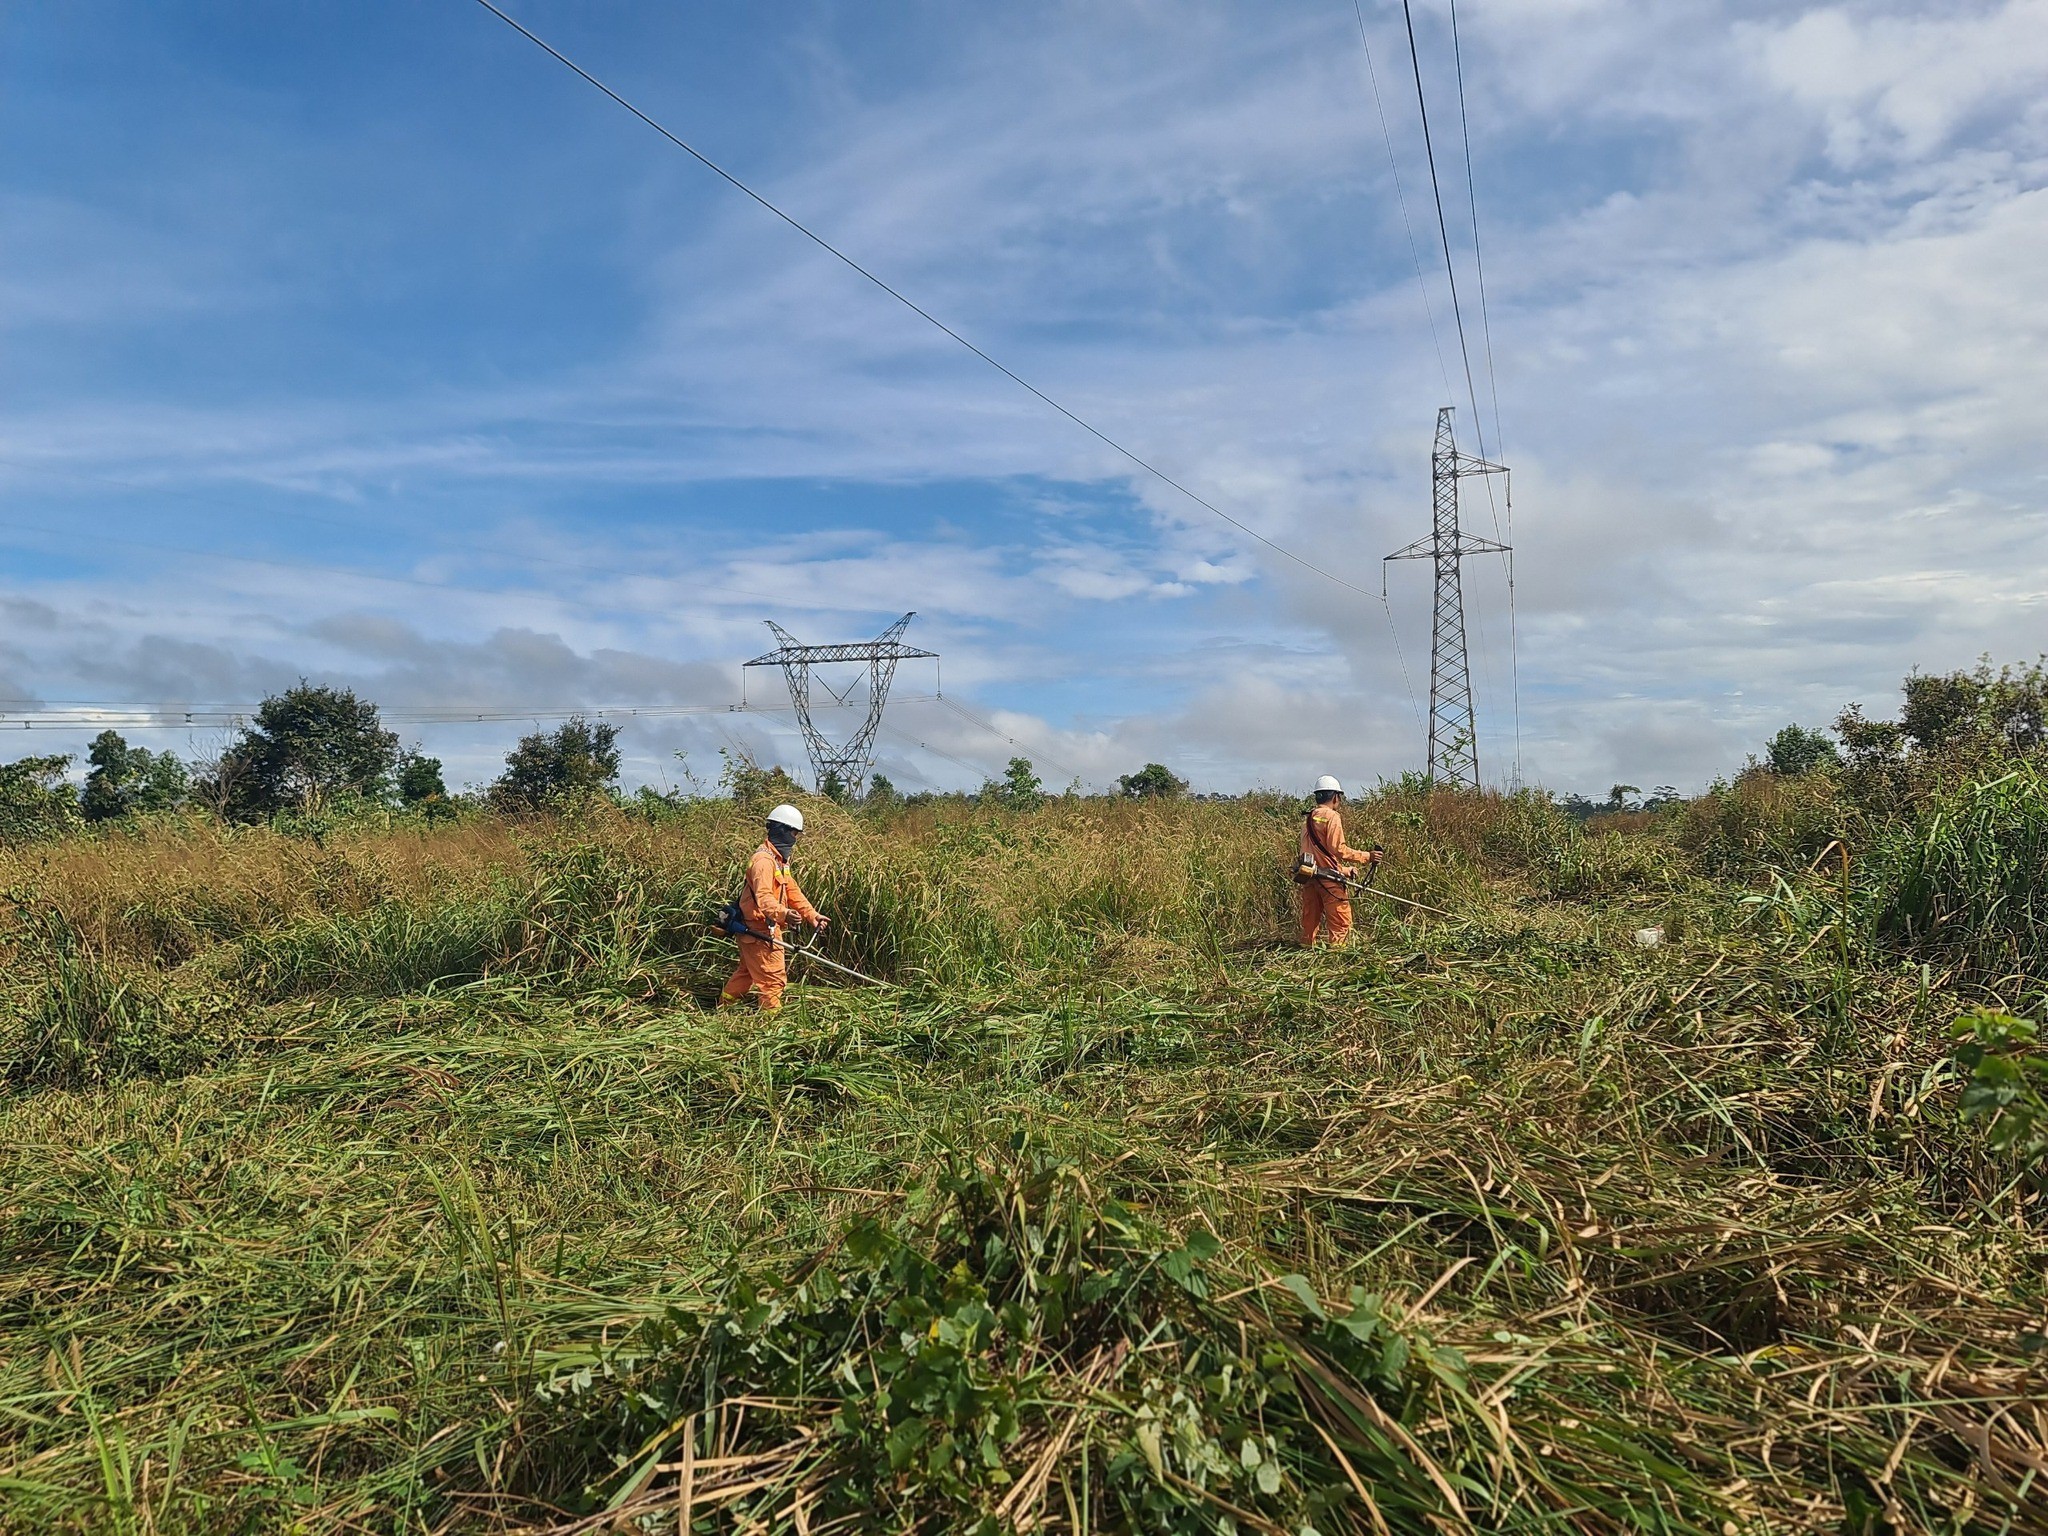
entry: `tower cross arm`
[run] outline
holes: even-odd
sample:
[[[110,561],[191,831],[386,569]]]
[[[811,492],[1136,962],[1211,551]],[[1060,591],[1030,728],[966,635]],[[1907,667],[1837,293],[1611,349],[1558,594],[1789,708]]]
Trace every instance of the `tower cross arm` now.
[[[801,644],[773,620],[765,621],[779,642],[777,649],[744,663],[748,667],[758,666],[935,658],[938,653],[901,643],[900,637],[915,615],[914,611],[901,616],[872,641],[809,646]]]
[[[936,657],[938,653],[898,642],[882,643],[869,641],[843,644],[806,646],[785,646],[743,663],[747,667],[755,666],[928,658]]]
[[[1461,477],[1475,475],[1498,474],[1507,474],[1511,472],[1509,467],[1458,451],[1455,455],[1455,472]]]

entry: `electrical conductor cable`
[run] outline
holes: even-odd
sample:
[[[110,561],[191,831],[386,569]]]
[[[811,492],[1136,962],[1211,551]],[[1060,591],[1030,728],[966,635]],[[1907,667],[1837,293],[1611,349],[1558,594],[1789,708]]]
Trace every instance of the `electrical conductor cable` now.
[[[1250,527],[1100,429],[1020,375],[645,112],[489,0],[476,0],[477,4],[743,194],[1021,388],[1134,465],[1252,539],[1299,566],[1363,597],[1371,593]]]

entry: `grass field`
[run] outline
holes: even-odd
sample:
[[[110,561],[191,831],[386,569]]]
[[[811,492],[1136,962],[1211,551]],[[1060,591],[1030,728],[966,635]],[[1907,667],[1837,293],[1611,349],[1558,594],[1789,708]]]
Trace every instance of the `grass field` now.
[[[755,842],[753,817],[715,801],[660,816],[338,829],[316,840],[186,821],[0,854],[10,901],[0,1121],[0,1529],[10,1532],[745,1530],[2048,1532],[2048,1226],[2028,1163],[1961,1119],[1948,1027],[1971,1006],[2037,1007],[2025,970],[1901,947],[1858,872],[1726,868],[1651,831],[1588,837],[1537,801],[1439,796],[1358,806],[1352,832],[1390,847],[1386,890],[1452,915],[1366,900],[1350,952],[1305,954],[1289,944],[1291,805],[1060,801],[1020,814],[960,803],[878,815],[816,805],[798,871],[837,924],[829,953],[900,985],[863,989],[804,971],[779,1017],[708,1009],[732,955],[707,924]]]

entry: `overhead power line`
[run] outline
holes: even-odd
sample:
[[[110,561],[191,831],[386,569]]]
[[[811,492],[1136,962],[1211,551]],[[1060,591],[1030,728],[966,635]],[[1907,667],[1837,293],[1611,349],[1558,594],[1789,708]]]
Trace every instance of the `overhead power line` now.
[[[1078,771],[1040,748],[1032,746],[1011,735],[989,720],[962,706],[950,696],[942,695],[936,701],[970,724],[1021,751],[1033,753],[1039,761],[1071,779],[1079,779],[1083,777]]]
[[[1449,12],[1470,218],[1472,227],[1474,263],[1481,313],[1484,359],[1495,423],[1494,452],[1505,455],[1490,329],[1490,319],[1476,200],[1476,191],[1456,0],[1449,0]]]
[[[1433,139],[1428,113],[1413,17],[1411,0],[1403,0],[1403,9],[1427,161],[1438,220],[1448,282],[1462,362],[1482,458],[1487,450],[1483,434],[1483,420],[1478,409],[1476,389],[1457,283],[1440,180],[1434,156]]]
[[[985,779],[993,776],[988,765],[970,762],[920,739],[894,725],[884,722],[880,728],[887,733],[934,756],[941,758],[973,773],[981,774]]]
[[[1441,338],[1429,294],[1424,266],[1407,207],[1398,160],[1378,80],[1361,0],[1353,0],[1352,6],[1374,108],[1381,130],[1397,201],[1416,278],[1417,288],[1446,390],[1452,389]],[[1408,700],[1419,730],[1427,730],[1387,593],[1383,589],[1380,598]]]
[[[1361,0],[1353,0],[1353,9],[1373,102],[1382,133],[1397,201],[1414,267],[1418,289],[1446,389],[1452,387],[1429,293],[1422,259],[1405,200],[1405,193],[1391,132],[1378,82]]]
[[[741,193],[1025,391],[1132,464],[1250,538],[1297,565],[1361,596],[1373,594],[1250,527],[1102,430],[1016,372],[674,132],[488,0],[476,0],[479,5]]]
[[[1488,449],[1459,293],[1440,178],[1435,158],[1411,0],[1402,0],[1412,71],[1461,358],[1481,459],[1486,459]],[[1497,436],[1491,452],[1499,454],[1499,408],[1486,301],[1462,62],[1462,51],[1454,0],[1450,2],[1450,16],[1475,265],[1479,285],[1487,373]],[[1515,780],[1520,781],[1520,751],[1518,629],[1511,555],[1509,555],[1510,644],[1515,746]],[[1498,543],[1505,555],[1511,544],[1512,526],[1511,504],[1504,538],[1500,511],[1488,483],[1488,497]],[[1482,624],[1482,667],[1486,656]]]
[[[1495,425],[1494,453],[1505,458],[1504,439],[1490,328],[1490,319],[1476,193],[1456,0],[1448,0],[1473,242],[1473,253],[1481,313],[1484,358]],[[1505,558],[1510,615],[1510,649],[1514,747],[1514,785],[1520,787],[1522,757],[1519,701],[1519,649],[1516,586],[1514,574],[1511,482],[1505,493],[1506,542],[1511,550]],[[1493,490],[1489,479],[1487,486],[1490,505]]]

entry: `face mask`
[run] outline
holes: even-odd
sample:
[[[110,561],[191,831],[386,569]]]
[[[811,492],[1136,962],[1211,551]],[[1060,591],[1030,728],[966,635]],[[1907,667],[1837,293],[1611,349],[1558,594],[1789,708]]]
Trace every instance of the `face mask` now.
[[[790,856],[799,834],[795,829],[777,823],[769,826],[767,833],[768,841],[785,860]]]

